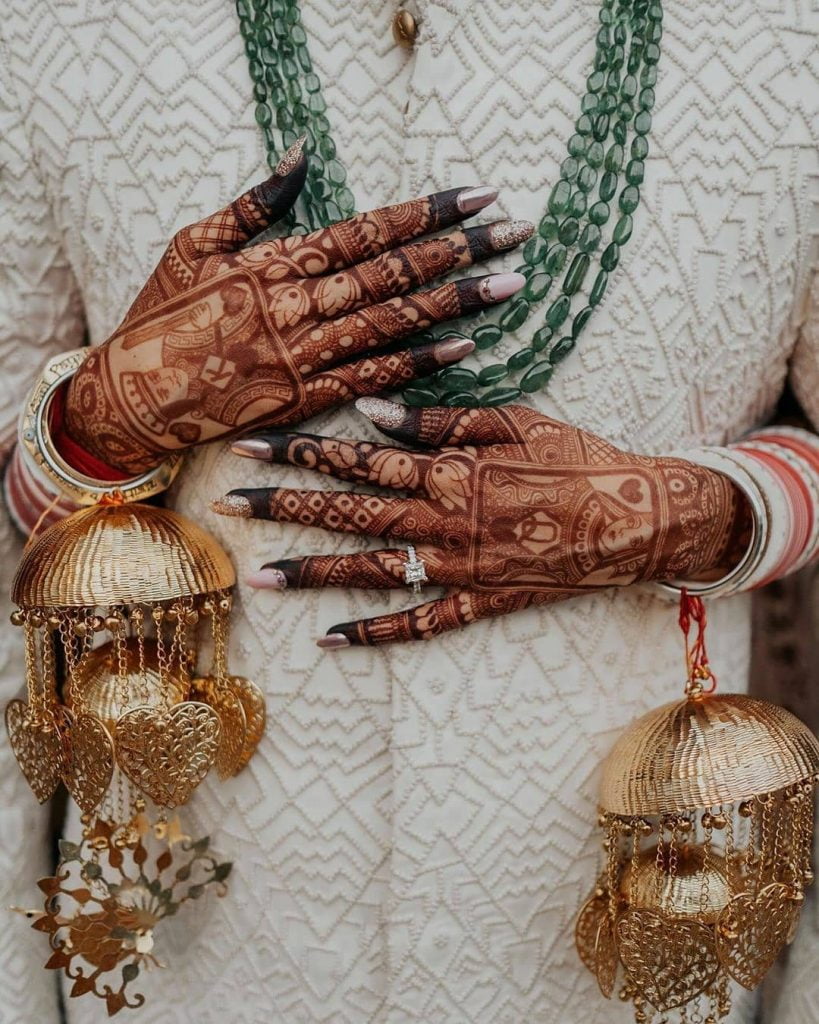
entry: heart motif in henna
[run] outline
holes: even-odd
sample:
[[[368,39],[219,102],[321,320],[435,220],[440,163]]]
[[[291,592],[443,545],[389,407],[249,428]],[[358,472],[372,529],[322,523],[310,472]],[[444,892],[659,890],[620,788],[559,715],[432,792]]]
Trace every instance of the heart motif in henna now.
[[[185,701],[167,710],[139,707],[125,713],[118,719],[114,740],[116,761],[122,770],[140,790],[161,806],[172,808],[185,803],[212,766],[217,756],[221,731],[219,717],[213,709],[202,702]]]
[[[81,714],[74,721],[68,733],[67,754],[63,775],[63,780],[69,792],[83,812],[91,814],[105,795],[112,779],[114,767],[114,754],[111,739],[102,721],[92,714]]]
[[[244,751],[247,724],[244,708],[236,693],[227,685],[226,681],[210,677],[201,677],[193,680],[191,684],[192,695],[213,709],[219,717],[221,727],[218,751],[215,762],[215,766],[220,777],[224,779],[232,777],[238,770]]]
[[[621,917],[616,927],[619,956],[638,993],[645,997],[658,1011],[664,1012],[688,1003],[712,984],[721,968],[712,931],[700,922],[671,919],[658,912],[642,908],[631,908]]]
[[[643,501],[643,490],[640,481],[636,478],[628,478],[622,483],[618,489],[618,493],[626,503],[637,505]]]
[[[800,903],[795,899],[792,888],[781,883],[774,883],[764,888],[756,897],[748,893],[742,893],[734,897],[723,910],[717,922],[717,942],[720,959],[731,977],[748,990],[752,990],[760,984],[794,930],[800,911]]]
[[[40,803],[46,802],[56,790],[61,780],[64,763],[64,749],[63,738],[54,715],[47,709],[34,710],[22,700],[13,700],[7,705],[5,717],[10,744],[22,773]]]

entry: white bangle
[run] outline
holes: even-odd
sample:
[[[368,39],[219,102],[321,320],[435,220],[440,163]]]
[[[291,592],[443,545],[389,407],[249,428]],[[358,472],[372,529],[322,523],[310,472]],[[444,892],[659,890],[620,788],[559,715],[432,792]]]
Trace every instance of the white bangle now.
[[[664,581],[653,583],[654,587],[677,597],[683,588],[700,597],[721,597],[735,594],[746,588],[750,580],[758,576],[764,562],[768,562],[771,516],[764,490],[732,452],[723,448],[704,448],[676,453],[676,457],[682,458],[713,470],[727,477],[742,491],[748,502],[751,513],[751,539],[745,553],[737,565],[724,576],[714,581]]]

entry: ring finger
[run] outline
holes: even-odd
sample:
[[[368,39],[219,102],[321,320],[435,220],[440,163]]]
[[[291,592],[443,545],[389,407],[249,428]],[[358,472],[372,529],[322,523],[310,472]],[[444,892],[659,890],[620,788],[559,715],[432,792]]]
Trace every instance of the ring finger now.
[[[343,555],[324,555],[280,560],[268,563],[247,578],[247,582],[255,588],[281,590],[331,587],[365,589],[398,589],[408,585],[405,576],[405,570],[409,560],[407,549],[384,549],[375,551]],[[446,568],[452,557],[434,546],[420,545],[416,550],[416,557],[424,563],[428,585],[439,586],[462,585],[462,579],[454,567]]]

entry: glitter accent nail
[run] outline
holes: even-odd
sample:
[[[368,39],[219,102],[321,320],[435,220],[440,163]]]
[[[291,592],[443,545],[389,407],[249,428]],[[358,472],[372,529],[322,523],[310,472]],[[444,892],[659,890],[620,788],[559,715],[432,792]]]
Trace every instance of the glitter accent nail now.
[[[464,214],[473,213],[483,209],[495,201],[500,191],[489,186],[481,186],[464,190],[457,196],[456,203],[458,210]]]
[[[292,172],[298,164],[301,158],[303,149],[307,137],[306,134],[297,139],[285,153],[277,165],[275,170],[275,174],[282,177],[286,176]]]
[[[316,642],[317,646],[324,649],[340,649],[352,646],[350,641],[344,634],[329,634],[320,638]]]
[[[251,518],[253,513],[252,505],[248,499],[242,495],[228,494],[221,498],[211,501],[210,506],[211,510],[220,515],[244,518]]]
[[[231,445],[231,451],[235,454],[242,456],[263,460],[270,460],[272,456],[272,446],[267,442],[258,438],[246,438],[234,441]]]
[[[383,399],[371,397],[364,397],[356,400],[355,405],[356,409],[377,425],[388,428],[401,426],[406,416],[406,410],[405,406]]]
[[[491,225],[489,232],[492,244],[495,248],[503,250],[512,248],[527,240],[533,233],[536,227],[529,221],[519,220],[503,221]]]

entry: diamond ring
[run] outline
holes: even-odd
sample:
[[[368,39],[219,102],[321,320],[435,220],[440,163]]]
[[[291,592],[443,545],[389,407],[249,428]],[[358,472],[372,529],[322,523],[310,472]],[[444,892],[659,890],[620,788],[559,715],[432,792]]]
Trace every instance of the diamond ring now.
[[[414,546],[409,545],[407,549],[408,560],[404,564],[404,579],[406,584],[412,587],[413,595],[420,595],[422,585],[428,581],[424,560],[418,558]]]

